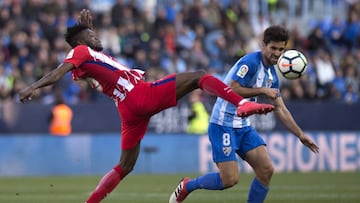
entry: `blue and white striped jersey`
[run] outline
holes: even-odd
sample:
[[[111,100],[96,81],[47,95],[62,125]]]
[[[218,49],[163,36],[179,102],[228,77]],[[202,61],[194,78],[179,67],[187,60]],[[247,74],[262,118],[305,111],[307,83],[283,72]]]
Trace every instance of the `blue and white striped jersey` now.
[[[261,54],[260,50],[246,55],[239,59],[229,71],[224,79],[224,83],[229,84],[231,80],[235,80],[244,87],[253,88],[262,87],[275,88],[279,88],[279,80],[274,66],[265,67],[262,61]],[[229,127],[240,128],[251,125],[249,118],[242,119],[236,115],[236,107],[232,104],[221,98],[217,98],[211,114],[210,121],[212,123]],[[258,98],[251,98],[252,101],[257,101]]]

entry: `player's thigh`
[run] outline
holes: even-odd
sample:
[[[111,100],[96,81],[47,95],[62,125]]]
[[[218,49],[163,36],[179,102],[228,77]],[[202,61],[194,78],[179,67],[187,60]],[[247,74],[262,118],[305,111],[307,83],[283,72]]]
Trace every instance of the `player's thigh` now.
[[[134,149],[143,138],[145,135],[148,125],[150,121],[150,117],[138,117],[135,115],[127,114],[130,117],[122,116],[126,114],[123,114],[122,113],[121,140],[121,148],[123,151],[130,150]],[[128,118],[131,117],[130,119]]]
[[[270,169],[268,168],[272,168],[272,163],[266,147],[265,145],[261,145],[251,150],[246,153],[244,158],[252,167],[255,171],[255,172]]]
[[[200,70],[199,71],[191,72],[180,73],[176,74],[176,95],[178,100],[190,92],[198,88],[199,88],[199,84],[200,78],[207,72]]]
[[[251,126],[246,126],[246,127],[234,129],[238,139],[238,143],[237,154],[243,159],[245,159],[245,155],[250,151],[259,147],[267,144],[265,142],[255,129]]]

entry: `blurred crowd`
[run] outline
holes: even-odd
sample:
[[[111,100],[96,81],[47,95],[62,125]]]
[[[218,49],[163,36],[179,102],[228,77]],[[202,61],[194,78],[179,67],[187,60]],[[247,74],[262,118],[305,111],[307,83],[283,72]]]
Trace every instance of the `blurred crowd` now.
[[[105,52],[115,57],[122,63],[132,68],[142,69],[146,71],[146,80],[152,81],[170,73],[205,69],[221,79],[240,56],[259,49],[261,34],[266,27],[274,23],[273,18],[259,14],[256,24],[249,17],[248,0],[230,1],[211,0],[175,1],[168,1],[154,10],[148,10],[136,1],[114,0],[108,9],[99,10],[93,13],[94,24],[98,35],[103,44]],[[1,0],[0,6],[0,102],[11,100],[16,101],[16,92],[35,81],[59,65],[63,60],[70,48],[65,42],[63,36],[67,27],[74,24],[81,9],[86,8],[93,9],[97,1],[57,0]],[[300,25],[289,25],[284,18],[281,24],[289,28],[292,35],[287,48],[301,50],[307,57],[309,66],[306,74],[299,80],[282,80],[282,94],[286,100],[336,101],[351,104],[359,102],[360,44],[360,1],[346,1],[348,11],[345,18],[335,16],[330,20],[318,20],[309,27],[309,32],[304,33]],[[91,88],[86,82],[73,82],[71,74],[67,74],[58,84],[38,90],[33,99],[45,104],[53,104],[57,94],[61,93],[68,104],[76,105],[80,102],[94,102],[106,99]]]

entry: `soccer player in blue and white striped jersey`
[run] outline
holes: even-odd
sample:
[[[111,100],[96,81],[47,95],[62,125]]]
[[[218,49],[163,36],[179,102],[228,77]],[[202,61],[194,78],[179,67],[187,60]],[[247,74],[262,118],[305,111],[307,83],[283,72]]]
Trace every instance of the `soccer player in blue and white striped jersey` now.
[[[266,148],[266,144],[257,131],[251,125],[249,118],[241,118],[233,113],[236,107],[223,99],[218,98],[213,108],[210,120],[208,131],[209,138],[212,146],[213,159],[219,170],[219,172],[208,173],[193,179],[187,178],[182,179],[170,198],[169,203],[177,203],[181,202],[193,191],[198,189],[215,190],[221,190],[232,187],[238,182],[239,176],[238,164],[236,158],[237,154],[253,168],[255,175],[249,190],[248,199],[248,203],[259,203],[264,202],[268,191],[270,182],[274,169]],[[279,90],[279,79],[275,70],[275,65],[279,57],[285,50],[289,36],[288,31],[284,28],[280,26],[271,26],[264,31],[261,51],[250,53],[239,59],[227,74],[225,78],[224,82],[230,86],[234,92],[252,100],[264,99],[275,106],[274,113],[289,131],[293,134],[298,137],[301,142],[316,154],[320,148],[302,131],[285,105]]]

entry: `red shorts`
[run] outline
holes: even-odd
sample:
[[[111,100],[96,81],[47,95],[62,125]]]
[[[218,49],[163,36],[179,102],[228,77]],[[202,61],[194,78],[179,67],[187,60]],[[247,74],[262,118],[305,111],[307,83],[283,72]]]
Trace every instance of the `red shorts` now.
[[[142,82],[134,87],[122,102],[118,99],[118,110],[120,114],[122,124],[121,135],[121,148],[124,150],[133,148],[144,136],[146,132],[151,116],[152,116],[161,111],[166,109],[177,105],[176,94],[176,87],[175,74],[172,74],[164,78],[155,82]]]

